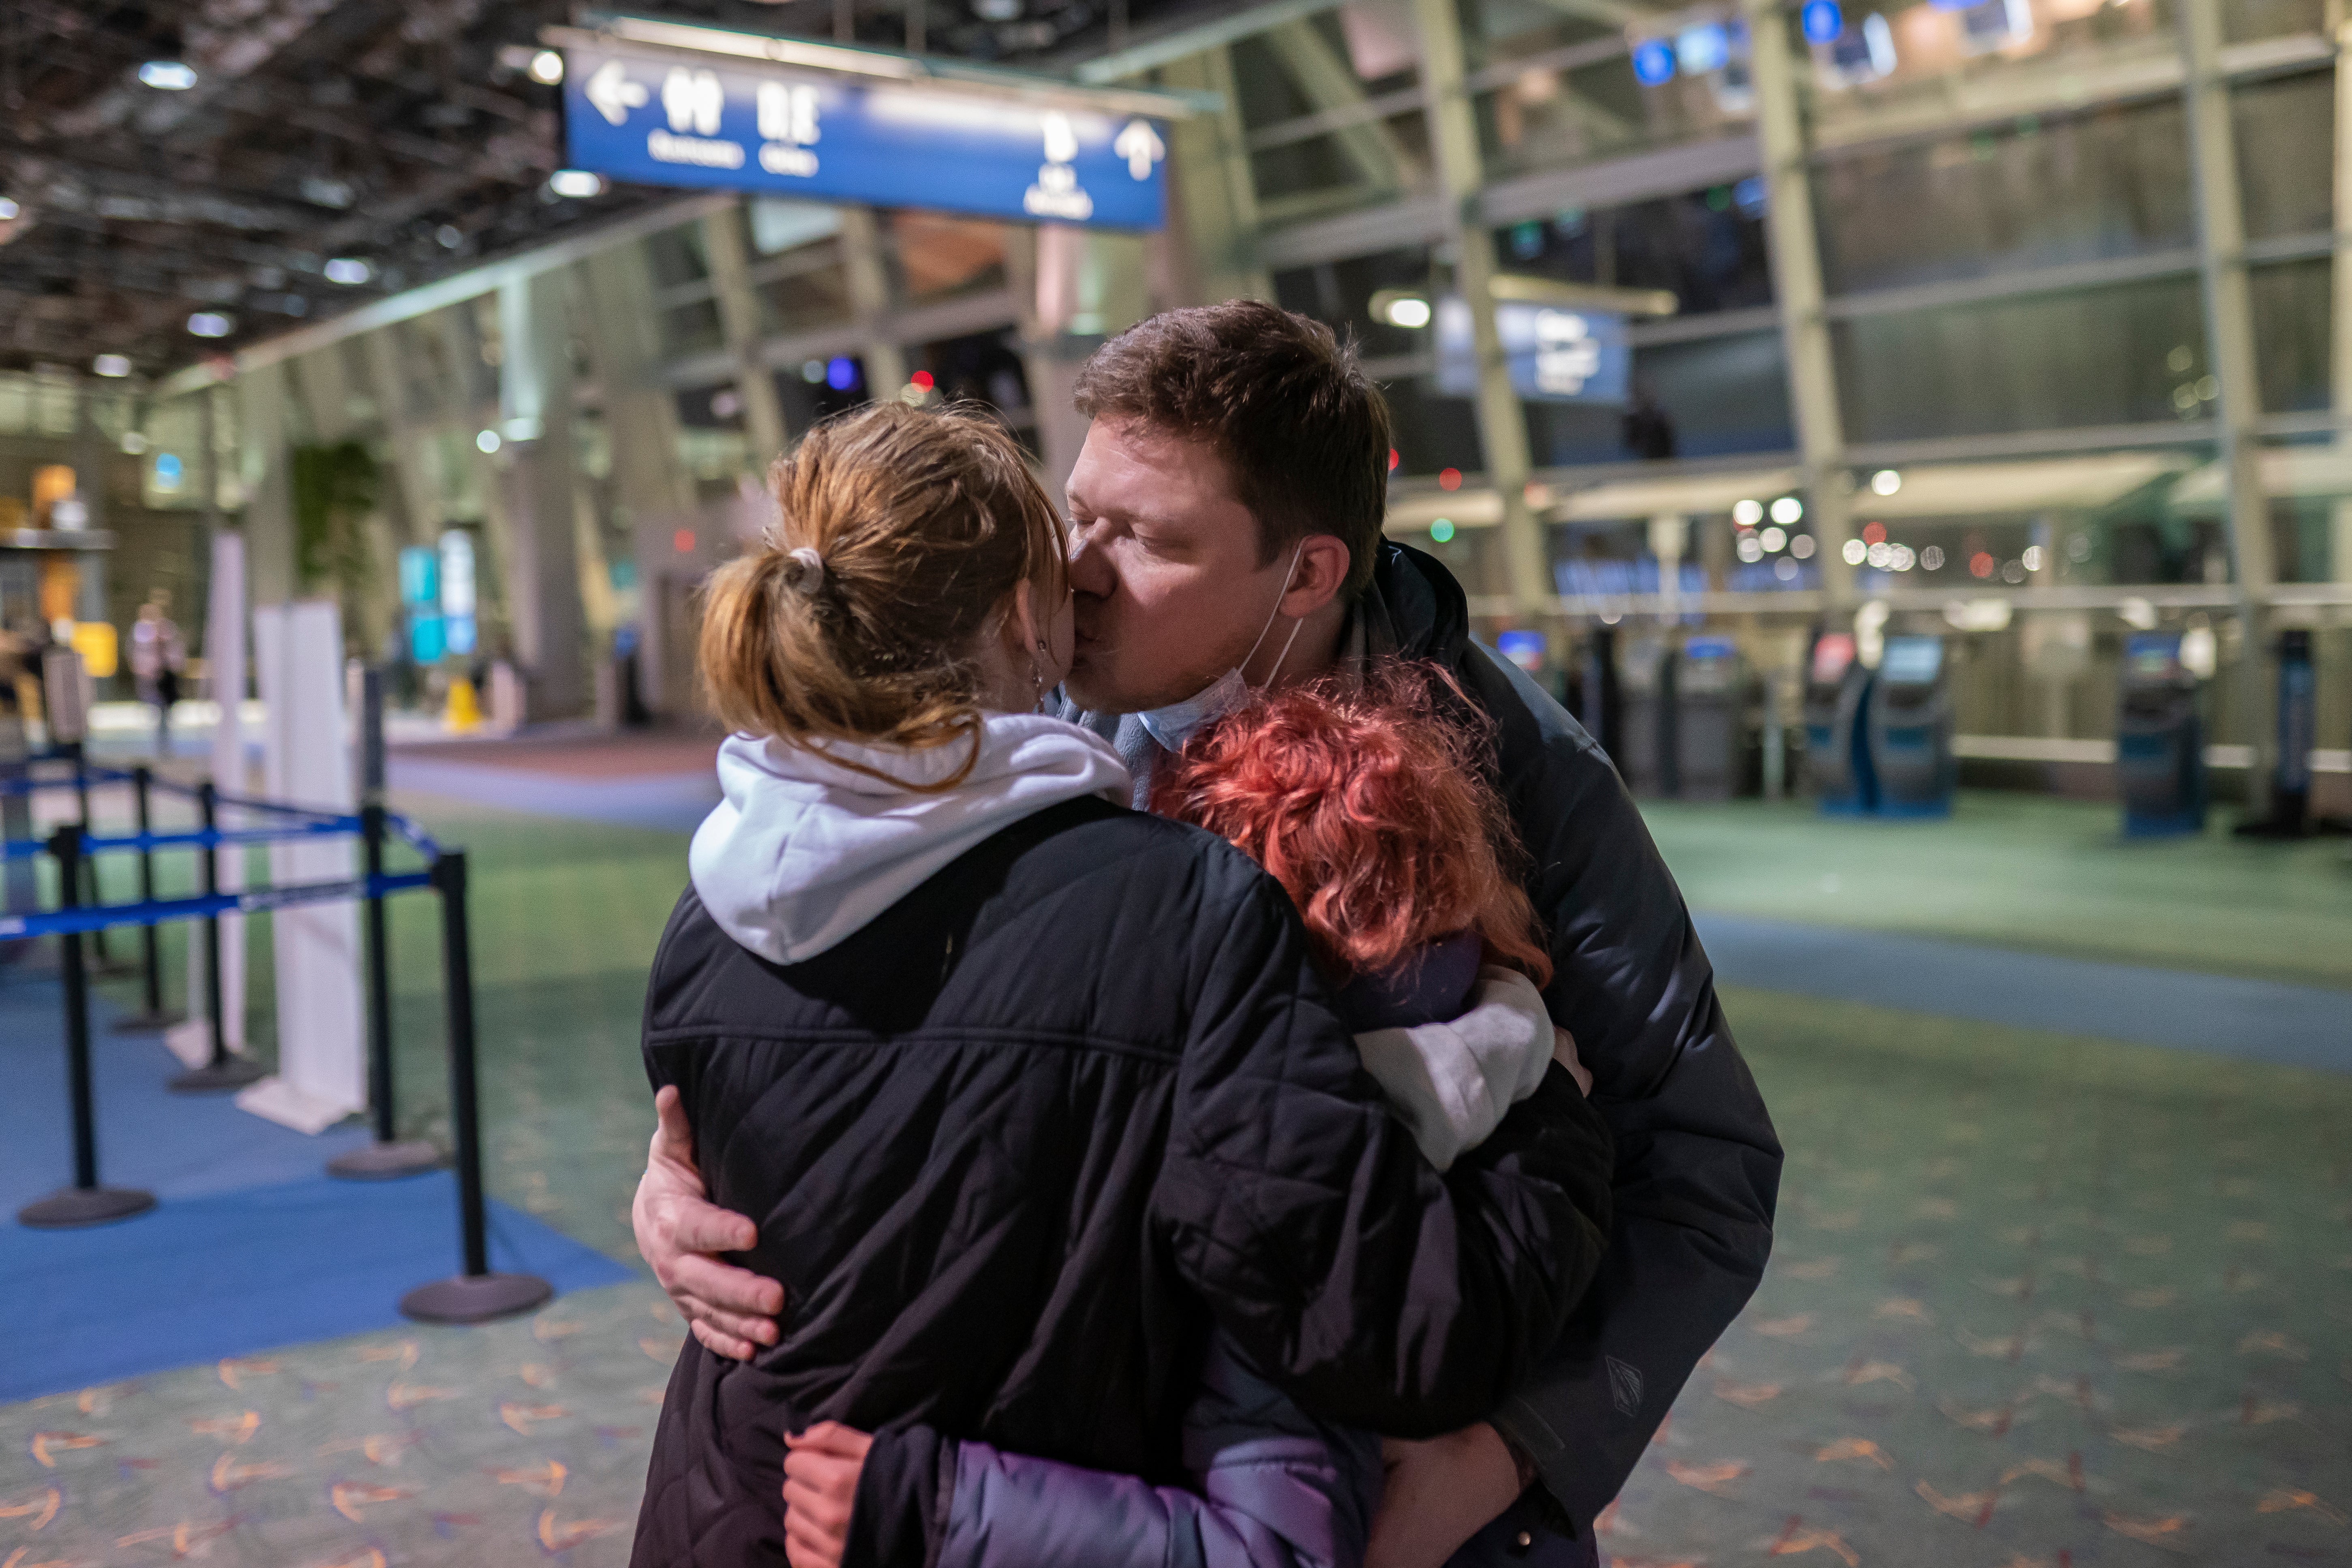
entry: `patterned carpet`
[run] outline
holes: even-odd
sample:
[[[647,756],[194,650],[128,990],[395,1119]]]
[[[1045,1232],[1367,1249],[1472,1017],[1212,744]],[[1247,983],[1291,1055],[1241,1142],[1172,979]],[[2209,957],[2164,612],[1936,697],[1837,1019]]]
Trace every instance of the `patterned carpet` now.
[[[1859,1564],[2352,1563],[2352,1079],[1742,989],[1725,999],[1790,1149],[1778,1257],[1759,1299],[1701,1368],[1605,1526],[1604,1545],[1621,1565],[1762,1563],[1780,1555]],[[406,1330],[330,1342],[0,1408],[0,1568],[202,1563],[273,1568],[625,1562],[656,1401],[682,1331],[650,1282],[563,1298],[532,1319],[476,1330]],[[471,847],[492,1191],[591,1245],[632,1261],[625,1210],[649,1128],[635,1037],[644,965],[684,875],[678,836],[434,806],[434,826]],[[2000,804],[1945,828],[1932,857],[2001,868],[2073,858],[2063,913],[2074,950],[2163,963],[2201,918],[2225,968],[2347,984],[2341,862],[2279,857],[2251,880],[2189,860],[2151,882],[2139,860],[2099,877],[2104,813],[2047,802],[2017,815]],[[1887,880],[1902,930],[1992,941],[1996,896],[1971,886],[1954,921],[1938,929],[1914,854],[1888,869],[1795,816],[1679,812],[1654,819],[1694,899],[1748,909],[1775,877],[1829,862]],[[395,924],[404,1126],[437,1134],[443,1119],[434,934],[426,905],[412,901]],[[2032,876],[2011,894],[2021,943],[2044,947],[2053,916]],[[2236,925],[2265,905],[2334,922],[2334,943],[2290,934],[2284,917],[2251,940]]]

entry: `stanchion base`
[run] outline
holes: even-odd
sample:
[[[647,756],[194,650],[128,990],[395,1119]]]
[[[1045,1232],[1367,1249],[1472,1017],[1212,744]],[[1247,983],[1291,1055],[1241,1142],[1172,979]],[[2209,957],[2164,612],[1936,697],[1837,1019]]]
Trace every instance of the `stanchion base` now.
[[[23,1207],[16,1213],[19,1222],[28,1227],[48,1229],[77,1228],[114,1222],[146,1212],[155,1206],[155,1196],[141,1189],[95,1188],[65,1188]]]
[[[553,1287],[547,1281],[533,1276],[493,1272],[478,1276],[456,1276],[415,1288],[402,1297],[397,1306],[404,1315],[422,1321],[461,1324],[481,1322],[531,1310],[552,1298]]]
[[[425,1140],[375,1142],[332,1159],[325,1167],[330,1175],[349,1180],[384,1180],[403,1177],[437,1169],[446,1163],[446,1158],[437,1145]]]
[[[221,1092],[244,1088],[268,1076],[268,1069],[257,1063],[234,1057],[218,1063],[211,1063],[183,1072],[168,1081],[167,1087],[174,1092],[190,1093]]]
[[[140,1034],[161,1033],[184,1021],[184,1016],[177,1013],[164,1012],[130,1015],[118,1019],[113,1026],[113,1032],[119,1034]]]

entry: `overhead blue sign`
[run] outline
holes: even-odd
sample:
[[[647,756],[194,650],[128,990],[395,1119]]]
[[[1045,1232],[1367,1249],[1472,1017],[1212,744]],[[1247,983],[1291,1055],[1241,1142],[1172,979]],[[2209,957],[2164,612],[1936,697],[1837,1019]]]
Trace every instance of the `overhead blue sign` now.
[[[704,65],[676,54],[575,45],[565,49],[565,120],[571,165],[627,182],[727,189],[1125,229],[1159,229],[1164,222],[1166,128],[1149,117],[1044,104],[929,83],[867,81],[776,66]]]
[[[1528,401],[1621,404],[1627,400],[1631,353],[1622,315],[1507,300],[1496,304],[1496,329],[1513,389]],[[1457,296],[1439,300],[1435,318],[1438,391],[1444,395],[1475,396],[1477,392],[1477,368],[1468,305]]]

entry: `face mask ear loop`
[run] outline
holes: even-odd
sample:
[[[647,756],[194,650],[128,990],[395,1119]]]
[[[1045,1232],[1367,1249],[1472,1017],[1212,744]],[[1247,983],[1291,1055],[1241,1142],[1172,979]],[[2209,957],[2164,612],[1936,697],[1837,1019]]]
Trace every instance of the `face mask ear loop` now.
[[[1269,634],[1275,620],[1280,617],[1280,601],[1286,594],[1297,563],[1303,554],[1304,538],[1295,547],[1293,560],[1287,566],[1281,589],[1258,637],[1237,668],[1244,672],[1263,644],[1265,637]],[[1303,623],[1303,619],[1295,623],[1290,639],[1286,642],[1282,655],[1278,657],[1275,673],[1278,671]],[[1271,685],[1275,674],[1270,673],[1265,685]]]

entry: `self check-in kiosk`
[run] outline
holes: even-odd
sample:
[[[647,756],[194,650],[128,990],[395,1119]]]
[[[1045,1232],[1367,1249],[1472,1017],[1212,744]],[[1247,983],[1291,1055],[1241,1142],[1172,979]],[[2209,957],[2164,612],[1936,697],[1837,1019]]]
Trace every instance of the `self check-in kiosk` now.
[[[1887,816],[1942,816],[1950,813],[1957,784],[1957,764],[1952,747],[1952,709],[1945,641],[1940,636],[1888,637],[1867,708],[1870,758],[1878,790],[1877,811]]]
[[[1680,784],[1675,752],[1676,662],[1672,649],[1661,640],[1644,639],[1630,643],[1624,650],[1621,679],[1622,747],[1612,756],[1628,788],[1639,797],[1673,797]]]
[[[1824,813],[1842,816],[1875,810],[1878,791],[1869,752],[1865,718],[1873,674],[1857,661],[1855,637],[1847,632],[1823,632],[1816,635],[1808,662],[1804,708],[1806,743],[1805,770],[1808,785]]]
[[[1727,800],[1738,793],[1746,776],[1748,681],[1735,642],[1726,637],[1695,636],[1685,639],[1674,669],[1674,773],[1677,798],[1692,800]]]
[[[2116,734],[2116,779],[2125,808],[2125,833],[2135,837],[2198,832],[2205,826],[2207,784],[2196,680],[2182,664],[2179,633],[2135,633],[2126,642],[2120,686]]]

